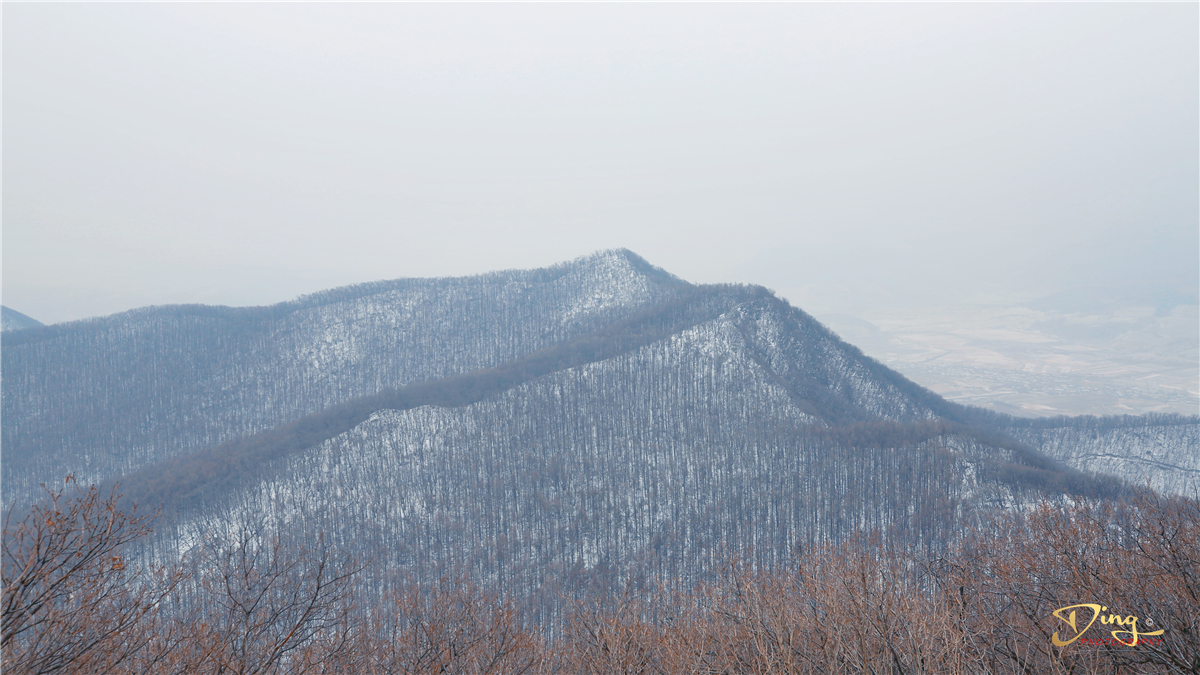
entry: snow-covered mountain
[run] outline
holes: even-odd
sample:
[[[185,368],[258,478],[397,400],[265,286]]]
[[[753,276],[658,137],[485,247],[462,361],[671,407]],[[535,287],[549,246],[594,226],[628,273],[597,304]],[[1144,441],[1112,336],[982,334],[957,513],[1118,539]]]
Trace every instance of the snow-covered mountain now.
[[[690,285],[624,250],[603,252],[550,268],[453,279],[399,280],[333,290],[268,308],[159,307],[4,336],[4,499],[24,505],[37,496],[37,486],[73,471],[86,481],[122,481],[133,500],[165,508],[157,554],[183,549],[204,533],[252,515],[280,530],[316,532],[386,564],[383,569],[464,569],[533,592],[551,577],[572,578],[628,566],[680,578],[706,569],[722,551],[751,549],[766,563],[781,562],[797,548],[871,529],[900,541],[937,546],[981,510],[1084,495],[1112,496],[1124,489],[1117,480],[1084,474],[1110,468],[1138,481],[1132,466],[1154,467],[1145,477],[1160,489],[1179,490],[1200,470],[1196,418],[1156,416],[1118,422],[1072,417],[1040,425],[947,402],[859,352],[805,313],[760,287]],[[1103,465],[1100,455],[1138,458]]]
[[[273,306],[242,308],[195,306],[150,307],[101,318],[51,326],[3,338],[4,483],[10,498],[32,494],[40,483],[74,471],[82,481],[104,480],[167,459],[289,422],[346,400],[405,385],[496,365],[599,328],[650,305],[671,298],[687,285],[626,252],[594,255],[552,268],[449,279],[405,279],[338,289]]]
[[[1050,457],[1067,465],[1081,470],[1118,476],[1135,485],[1148,485],[1157,491],[1195,496],[1200,494],[1200,428],[1195,419],[1176,415],[1147,415],[1141,416],[1078,417],[1015,420],[1004,429],[1012,438],[1038,449]]]
[[[22,313],[5,306],[0,306],[0,331],[6,332],[38,327],[44,324]]]

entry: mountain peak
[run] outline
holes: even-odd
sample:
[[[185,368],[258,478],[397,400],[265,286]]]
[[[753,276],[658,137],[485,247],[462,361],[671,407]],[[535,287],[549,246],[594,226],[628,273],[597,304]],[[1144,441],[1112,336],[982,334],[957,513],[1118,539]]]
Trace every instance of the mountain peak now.
[[[565,265],[569,267],[591,267],[606,266],[614,270],[623,269],[657,284],[673,286],[689,286],[689,283],[659,267],[655,266],[636,253],[626,248],[615,248],[597,251],[591,254],[579,257]]]
[[[1120,487],[1061,466],[1038,449],[1066,447],[1094,465],[1081,451],[1106,449],[1110,437],[1135,450],[1142,436],[1163,440],[1146,455],[1181,465],[1194,455],[1196,424],[1081,425],[1026,429],[1020,440],[1006,435],[1012,419],[951,404],[845,344],[813,318],[758,285],[690,285],[626,249],[609,249],[548,267],[439,279],[399,279],[336,289],[267,308],[164,307],[4,336],[3,487],[9,503],[29,504],[41,494],[39,486],[72,472],[89,481],[119,481],[135,502],[164,508],[179,528],[206,528],[247,505],[284,523],[312,523],[345,547],[403,569],[464,569],[541,588],[545,571],[645,563],[647,574],[701,574],[722,542],[763,544],[763,563],[781,563],[798,544],[837,540],[857,530],[876,529],[917,542],[945,541],[961,515],[1039,497],[1114,494]]]

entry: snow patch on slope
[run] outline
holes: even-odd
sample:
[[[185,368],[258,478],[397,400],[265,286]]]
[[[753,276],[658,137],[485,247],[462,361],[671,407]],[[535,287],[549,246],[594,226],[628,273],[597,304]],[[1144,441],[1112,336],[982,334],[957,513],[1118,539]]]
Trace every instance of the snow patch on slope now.
[[[1111,428],[1082,428],[1067,426],[1056,428],[1008,428],[1008,433],[1016,439],[1040,450],[1051,457],[1081,471],[1114,475],[1136,485],[1148,485],[1156,491],[1194,496],[1200,493],[1200,424],[1174,424],[1170,425],[1127,426]]]

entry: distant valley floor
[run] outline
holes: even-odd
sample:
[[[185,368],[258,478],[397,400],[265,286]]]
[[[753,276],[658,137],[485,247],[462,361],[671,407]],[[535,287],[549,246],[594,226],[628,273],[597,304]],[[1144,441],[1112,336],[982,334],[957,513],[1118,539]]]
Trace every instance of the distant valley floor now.
[[[1021,416],[1140,414],[1151,412],[1195,414],[1200,410],[1200,345],[1197,305],[1178,305],[1167,311],[1150,307],[1128,307],[1074,313],[1018,306],[977,304],[956,306],[921,312],[883,312],[864,318],[837,313],[817,314],[817,318],[868,354],[950,400]]]

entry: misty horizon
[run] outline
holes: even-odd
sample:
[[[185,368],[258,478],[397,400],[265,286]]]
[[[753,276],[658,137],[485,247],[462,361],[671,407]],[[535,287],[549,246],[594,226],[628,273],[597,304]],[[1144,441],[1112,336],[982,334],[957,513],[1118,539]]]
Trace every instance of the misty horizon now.
[[[269,305],[326,289],[386,279],[446,277],[549,266],[600,250],[625,247],[692,283],[760,283],[836,328],[873,355],[951,395],[992,397],[997,372],[1101,377],[1046,386],[1106,390],[1101,410],[1178,410],[1200,400],[1200,349],[1191,318],[1200,281],[1200,96],[1195,4],[645,5],[8,4],[5,24],[3,305],[48,324],[163,304]],[[917,373],[943,362],[957,375]],[[1046,404],[1078,413],[1083,402]]]
[[[869,320],[850,314],[826,311],[813,314],[842,337],[871,356],[948,399],[1020,416],[1145,413],[1150,412],[1194,414],[1197,407],[1197,333],[1193,330],[1198,318],[1194,299],[1178,294],[1152,295],[1125,288],[1123,293],[1080,304],[1078,296],[1051,296],[1024,302],[961,303],[944,308],[876,312]],[[239,308],[249,310],[276,307],[302,308],[332,295],[355,294],[400,281],[431,281],[412,277],[345,286],[266,305]],[[599,251],[542,269],[565,269],[597,258],[630,256],[672,277],[679,278],[626,248]],[[30,318],[5,307],[5,331],[28,327]],[[495,270],[469,278],[490,279],[521,271]]]
[[[1081,290],[1090,300],[1126,287],[1153,294],[1194,294],[1199,274],[1198,175],[1197,7],[1190,5],[16,5],[8,6],[5,34],[4,304],[48,323],[167,303],[266,305],[327,288],[388,278],[457,276],[499,269],[542,267],[602,249],[626,247],[691,281],[761,283],[814,311],[1037,297]]]

